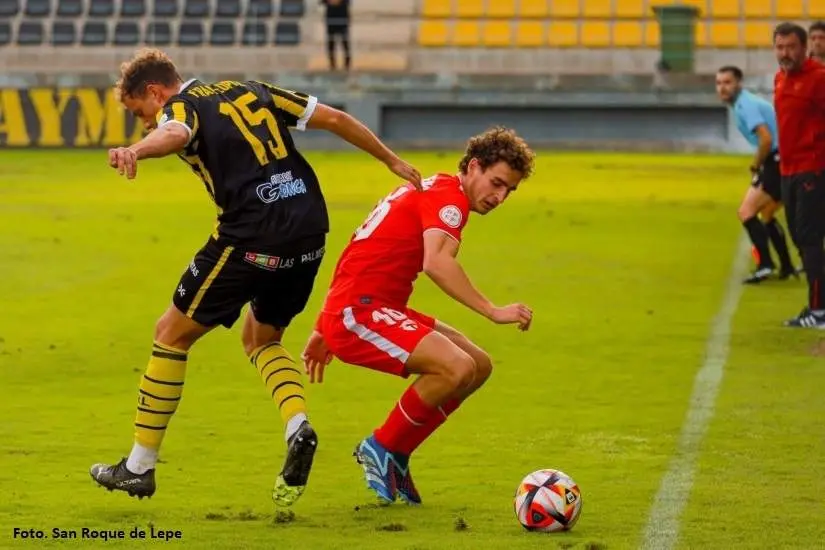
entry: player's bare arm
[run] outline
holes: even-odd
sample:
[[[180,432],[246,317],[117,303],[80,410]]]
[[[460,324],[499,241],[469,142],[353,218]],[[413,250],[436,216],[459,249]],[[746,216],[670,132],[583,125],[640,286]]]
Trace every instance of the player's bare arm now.
[[[475,288],[464,270],[456,258],[460,244],[448,234],[434,229],[424,232],[424,250],[423,271],[449,296],[476,312],[496,323],[501,324],[517,323],[520,330],[528,330],[532,320],[532,310],[526,305],[517,303],[502,307],[497,307],[479,291]]]
[[[756,127],[754,131],[759,141],[751,167],[752,172],[757,172],[771,153],[773,148],[773,137],[767,125],[763,124]]]
[[[116,169],[120,175],[125,175],[129,179],[133,179],[137,172],[137,161],[148,158],[158,158],[180,152],[188,143],[190,136],[189,129],[180,124],[167,124],[153,131],[139,142],[129,147],[114,148],[109,150],[109,163],[111,167]]]
[[[307,125],[309,128],[326,130],[337,135],[353,145],[363,150],[382,162],[395,174],[401,178],[413,184],[417,189],[421,190],[421,176],[418,170],[400,158],[391,150],[370,130],[362,123],[350,115],[337,109],[318,103]]]

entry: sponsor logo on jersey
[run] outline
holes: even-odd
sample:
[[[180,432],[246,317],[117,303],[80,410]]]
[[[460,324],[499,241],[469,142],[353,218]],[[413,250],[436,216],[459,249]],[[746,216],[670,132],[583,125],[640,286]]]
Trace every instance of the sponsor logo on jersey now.
[[[281,200],[285,200],[300,195],[307,194],[307,187],[301,178],[294,179],[290,170],[282,173],[272,175],[269,182],[261,184],[256,188],[256,192],[261,201],[268,204]]]
[[[449,205],[442,208],[439,212],[439,217],[449,228],[458,228],[461,224],[463,216],[460,209],[454,205]]]

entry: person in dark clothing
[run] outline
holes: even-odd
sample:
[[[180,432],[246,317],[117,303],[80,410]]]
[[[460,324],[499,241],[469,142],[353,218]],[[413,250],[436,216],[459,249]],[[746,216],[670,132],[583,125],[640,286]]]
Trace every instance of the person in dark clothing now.
[[[344,54],[344,66],[346,70],[350,70],[351,60],[349,35],[350,17],[349,11],[350,5],[350,0],[321,0],[321,4],[326,7],[327,47],[330,64],[330,68],[334,71],[337,67],[336,58],[336,38],[340,40]]]

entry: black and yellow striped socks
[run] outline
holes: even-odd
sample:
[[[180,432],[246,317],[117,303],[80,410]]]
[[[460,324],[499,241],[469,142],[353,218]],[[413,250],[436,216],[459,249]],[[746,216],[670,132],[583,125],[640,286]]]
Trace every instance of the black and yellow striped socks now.
[[[187,352],[155,342],[150,360],[139,386],[138,404],[135,422],[135,444],[127,462],[127,468],[134,473],[141,474],[155,466],[158,450],[162,442],[168,424],[180,401],[183,389],[186,368]]]
[[[295,362],[284,347],[279,343],[271,343],[255,349],[250,355],[251,362],[258,372],[274,402],[278,406],[280,414],[286,428],[286,437],[289,438],[306,418],[306,405],[302,374]]]

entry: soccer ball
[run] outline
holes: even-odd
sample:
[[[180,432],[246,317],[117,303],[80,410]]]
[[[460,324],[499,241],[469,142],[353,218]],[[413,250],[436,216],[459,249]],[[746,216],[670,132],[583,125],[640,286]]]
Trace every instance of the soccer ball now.
[[[544,469],[533,472],[523,479],[516,492],[514,500],[515,513],[520,523],[528,530],[549,532],[571,530],[580,516],[582,506],[582,499],[581,492],[575,481],[562,471],[551,469]]]

